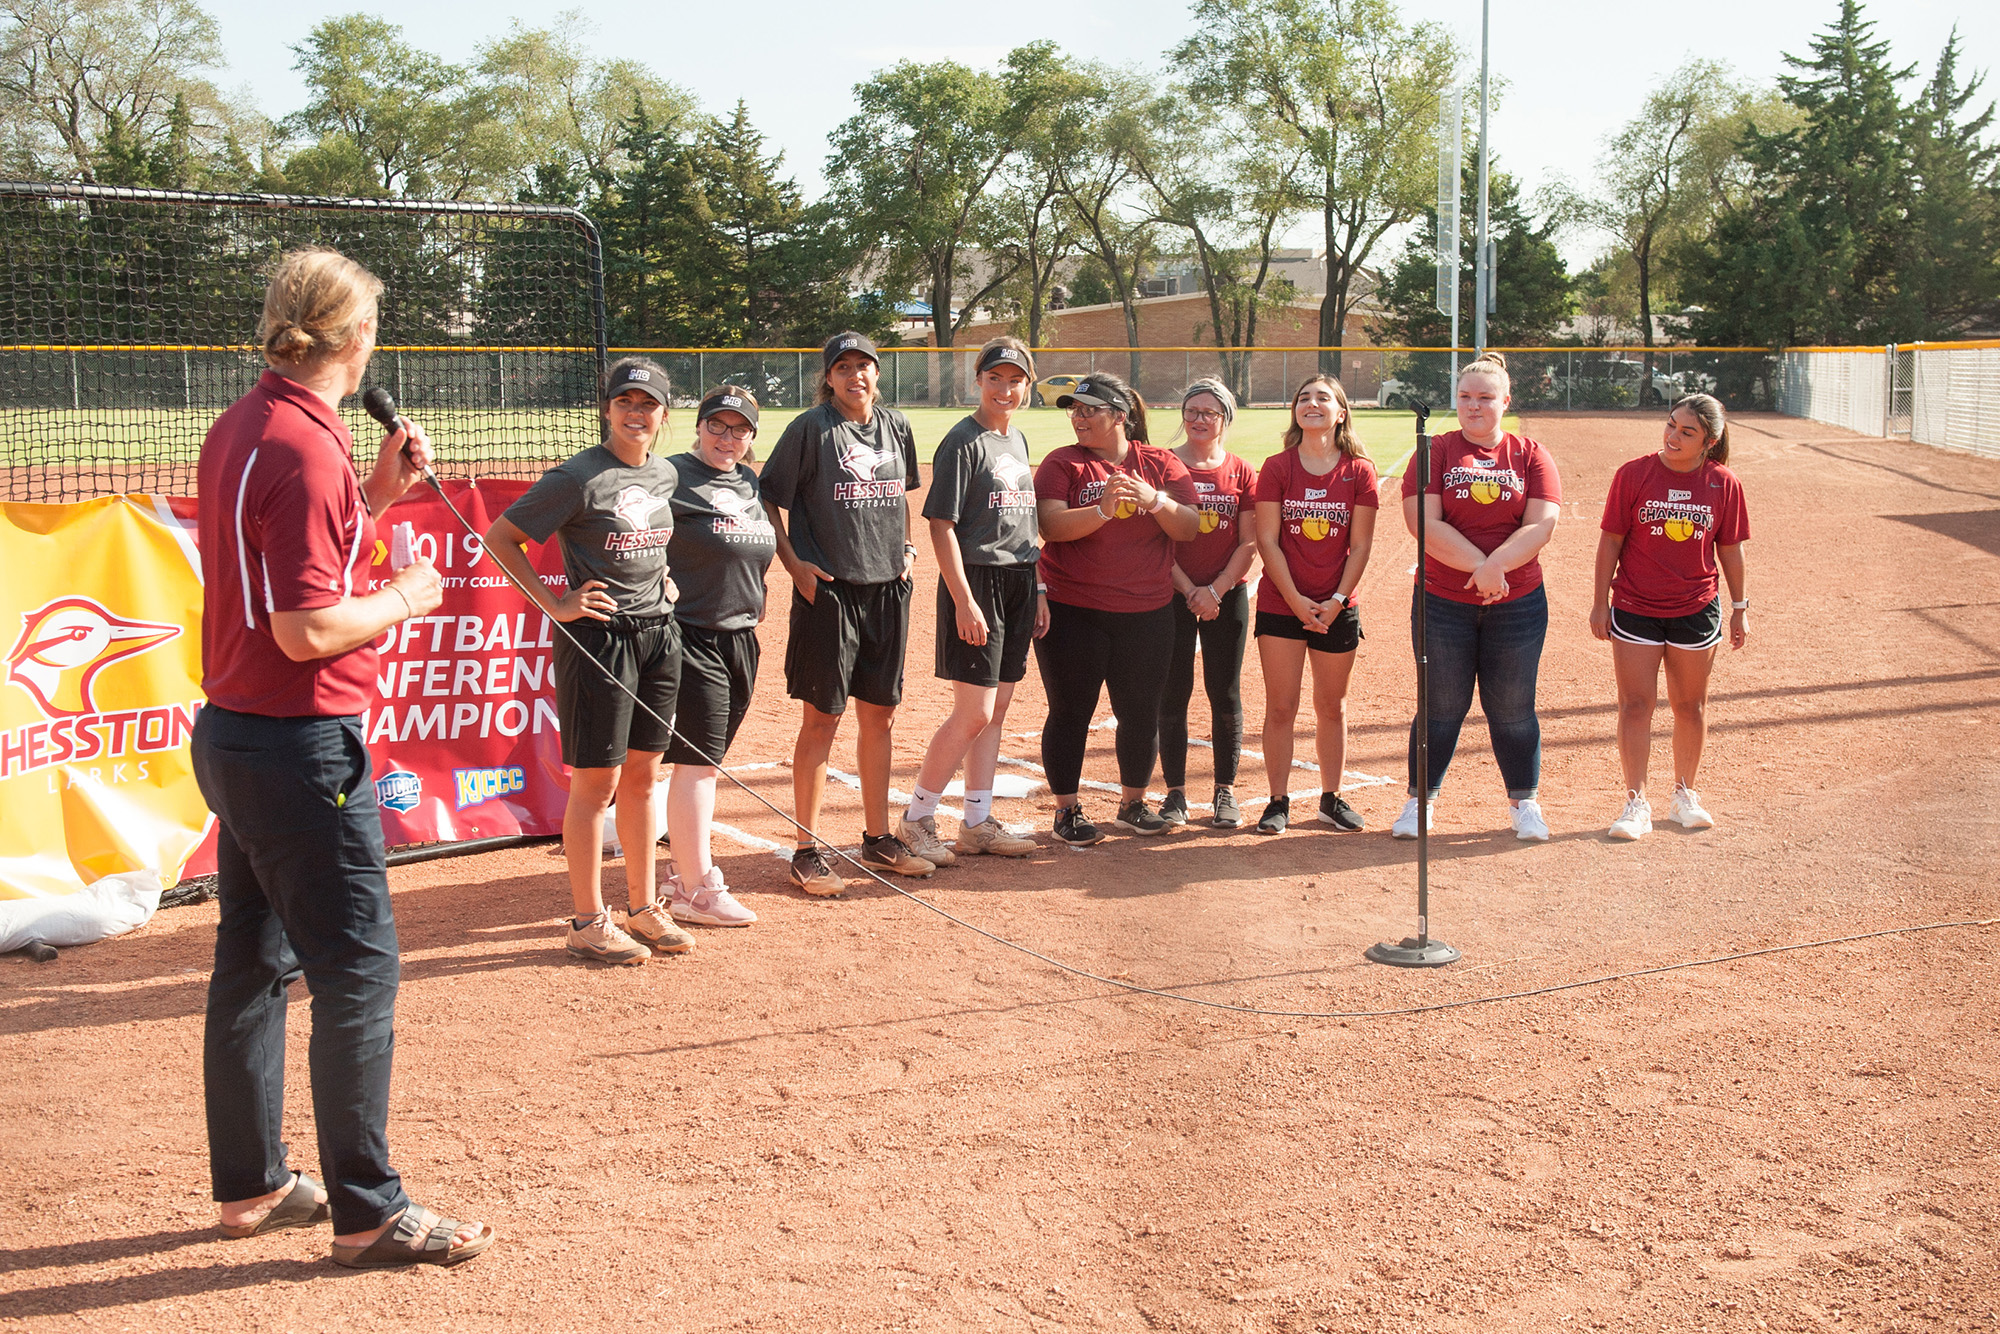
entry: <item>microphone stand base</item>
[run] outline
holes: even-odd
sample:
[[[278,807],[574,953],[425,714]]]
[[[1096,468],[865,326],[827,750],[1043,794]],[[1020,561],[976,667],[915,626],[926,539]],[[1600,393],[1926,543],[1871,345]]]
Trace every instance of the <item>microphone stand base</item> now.
[[[1439,940],[1429,939],[1422,942],[1413,937],[1406,937],[1400,943],[1392,944],[1385,942],[1375,944],[1365,951],[1364,957],[1375,963],[1404,968],[1429,968],[1446,966],[1459,960],[1461,956],[1457,949]]]

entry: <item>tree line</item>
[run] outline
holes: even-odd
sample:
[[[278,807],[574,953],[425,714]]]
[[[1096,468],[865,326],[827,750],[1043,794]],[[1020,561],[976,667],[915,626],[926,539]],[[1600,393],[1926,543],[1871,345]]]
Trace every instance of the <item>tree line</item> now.
[[[519,200],[576,206],[601,227],[613,341],[638,345],[802,345],[849,326],[887,337],[908,305],[930,311],[940,346],[993,313],[1037,345],[1060,298],[1116,304],[1136,345],[1144,281],[1168,260],[1192,275],[1206,305],[1198,333],[1237,374],[1273,313],[1301,299],[1273,261],[1284,240],[1309,231],[1325,259],[1317,341],[1338,350],[1357,306],[1376,303],[1375,341],[1441,347],[1450,333],[1433,306],[1438,97],[1466,72],[1467,55],[1438,24],[1406,21],[1391,0],[1193,0],[1193,36],[1149,69],[1082,60],[1045,41],[1016,47],[996,69],[904,61],[855,87],[855,113],[830,131],[824,197],[808,201],[739,105],[720,115],[635,61],[590,56],[582,19],[510,29],[457,66],[410,44],[397,24],[362,13],[324,20],[293,51],[307,103],[278,121],[230,99],[205,76],[223,63],[218,28],[195,0],[9,0],[0,7],[0,172],[118,184],[374,197]],[[1925,77],[1893,60],[1854,0],[1839,0],[1838,13],[1770,90],[1747,86],[1714,61],[1691,60],[1650,93],[1639,115],[1607,139],[1595,181],[1524,195],[1498,155],[1490,209],[1498,259],[1494,344],[1691,337],[1710,344],[1912,341],[2000,323],[2000,153],[1954,34]],[[1557,248],[1567,234],[1600,242],[1598,261],[1571,275]]]

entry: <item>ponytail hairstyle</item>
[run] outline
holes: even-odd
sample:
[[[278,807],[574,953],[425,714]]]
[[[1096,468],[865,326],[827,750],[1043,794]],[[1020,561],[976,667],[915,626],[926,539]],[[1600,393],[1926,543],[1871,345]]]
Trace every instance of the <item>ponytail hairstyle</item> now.
[[[1299,384],[1291,397],[1290,421],[1283,437],[1282,449],[1295,450],[1302,444],[1304,433],[1296,418],[1296,408],[1299,397],[1312,385],[1324,384],[1330,387],[1341,410],[1341,420],[1334,429],[1334,442],[1340,453],[1349,458],[1370,459],[1369,454],[1354,431],[1352,412],[1347,394],[1337,378],[1323,373],[1315,373]]]
[[[1480,374],[1499,380],[1504,395],[1511,396],[1511,381],[1504,354],[1489,350],[1481,354],[1460,368],[1458,378],[1461,383],[1467,375]]]
[[[1121,377],[1107,372],[1093,371],[1086,378],[1111,387],[1121,393],[1131,405],[1126,414],[1125,436],[1128,441],[1151,444],[1147,430],[1147,405],[1138,390]]]
[[[1724,406],[1713,395],[1698,393],[1681,398],[1674,405],[1672,412],[1687,411],[1700,423],[1707,442],[1706,458],[1718,464],[1726,464],[1729,456],[1728,428]]]
[[[359,335],[361,323],[377,314],[383,283],[365,267],[334,250],[322,247],[307,247],[283,253],[271,275],[257,332],[266,362],[276,370],[307,370],[343,352]]]

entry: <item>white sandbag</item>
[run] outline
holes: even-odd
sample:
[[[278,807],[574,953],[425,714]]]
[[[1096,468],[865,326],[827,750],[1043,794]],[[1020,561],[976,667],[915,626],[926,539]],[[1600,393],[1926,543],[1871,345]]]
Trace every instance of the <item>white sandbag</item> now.
[[[107,876],[74,893],[55,897],[0,900],[0,953],[17,950],[36,940],[58,947],[84,945],[134,930],[147,923],[158,908],[163,886],[156,870],[146,869]]]

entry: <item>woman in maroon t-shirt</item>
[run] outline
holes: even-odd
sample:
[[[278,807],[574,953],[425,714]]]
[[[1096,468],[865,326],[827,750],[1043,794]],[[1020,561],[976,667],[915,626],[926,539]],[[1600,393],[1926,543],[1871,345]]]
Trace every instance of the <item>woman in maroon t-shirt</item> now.
[[[1413,596],[1424,598],[1429,675],[1428,786],[1421,809],[1427,821],[1453,756],[1476,686],[1510,807],[1510,824],[1521,841],[1547,841],[1549,830],[1538,803],[1541,744],[1536,702],[1538,673],[1549,615],[1538,554],[1552,537],[1560,510],[1561,484],[1554,460],[1542,444],[1502,428],[1511,388],[1503,355],[1487,352],[1460,370],[1456,395],[1459,427],[1432,440],[1429,478],[1418,477],[1414,456],[1402,479],[1405,522],[1415,536],[1419,502],[1427,508],[1423,581]],[[1413,718],[1408,745],[1408,799],[1391,832],[1396,839],[1416,839],[1419,832],[1419,720]]]
[[[1714,657],[1724,632],[1718,592],[1718,574],[1729,583],[1732,607],[1727,632],[1733,651],[1747,641],[1747,599],[1742,544],[1750,535],[1742,485],[1726,465],[1729,448],[1724,408],[1708,394],[1680,399],[1669,414],[1661,450],[1624,464],[1614,476],[1603,514],[1590,627],[1596,638],[1611,641],[1618,692],[1618,744],[1628,800],[1608,832],[1613,839],[1634,840],[1652,831],[1651,807],[1645,794],[1651,723],[1662,665],[1674,718],[1673,747],[1676,788],[1669,818],[1691,830],[1714,825],[1694,788],[1706,737],[1705,704]]]
[[[1160,834],[1170,827],[1144,800],[1156,757],[1158,715],[1171,650],[1174,544],[1196,536],[1200,519],[1188,470],[1171,452],[1147,443],[1145,402],[1132,387],[1115,375],[1092,373],[1056,401],[1069,412],[1078,443],[1053,451],[1034,474],[1039,528],[1044,544],[1039,566],[1049,609],[1048,630],[1033,646],[1050,711],[1041,736],[1042,764],[1059,808],[1053,832],[1059,840],[1079,847],[1097,842],[1103,835],[1084,815],[1077,796],[1091,722],[1100,694],[1107,690],[1118,722],[1116,744],[1122,790],[1116,823],[1134,833]]]
[[[1352,598],[1369,561],[1379,501],[1376,468],[1355,434],[1345,389],[1332,376],[1314,375],[1296,390],[1283,450],[1266,461],[1258,477],[1256,535],[1265,570],[1257,598],[1256,630],[1267,699],[1262,744],[1271,795],[1256,827],[1260,834],[1281,834],[1289,824],[1288,784],[1305,663],[1311,657],[1322,791],[1317,818],[1347,832],[1364,828],[1362,816],[1340,795],[1346,737],[1345,699],[1362,628]]]
[[[1211,807],[1213,826],[1233,829],[1241,823],[1233,788],[1240,758],[1243,721],[1240,677],[1250,624],[1247,579],[1256,556],[1254,514],[1256,470],[1223,446],[1236,409],[1234,394],[1219,379],[1203,378],[1187,386],[1181,406],[1184,441],[1173,453],[1189,468],[1199,510],[1199,532],[1193,540],[1178,545],[1171,577],[1180,599],[1173,604],[1175,632],[1170,669],[1160,712],[1159,735],[1162,775],[1168,791],[1158,814],[1170,823],[1184,824],[1188,817],[1185,776],[1188,741],[1188,708],[1193,691],[1196,648],[1199,643],[1204,689],[1210,706],[1215,790]]]

